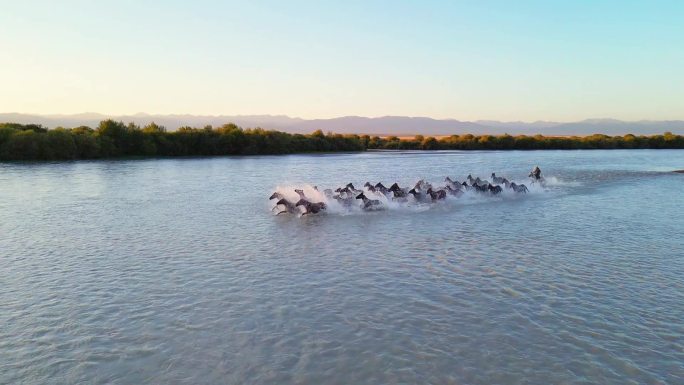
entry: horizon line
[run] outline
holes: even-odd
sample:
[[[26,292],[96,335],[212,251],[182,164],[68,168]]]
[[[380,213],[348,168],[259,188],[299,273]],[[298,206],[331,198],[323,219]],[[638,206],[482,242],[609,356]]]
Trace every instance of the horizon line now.
[[[126,113],[121,113],[113,114],[89,111],[74,113],[48,113],[18,112],[14,111],[12,112],[0,112],[0,115],[10,114],[23,115],[31,115],[45,117],[72,117],[82,115],[96,115],[106,118],[129,117],[148,117],[181,116],[214,118],[233,117],[282,117],[290,119],[306,120],[310,121],[315,120],[329,120],[345,118],[379,119],[388,118],[427,119],[438,121],[473,122],[474,123],[485,122],[508,123],[522,123],[526,124],[543,123],[577,123],[591,121],[615,121],[628,123],[649,122],[673,122],[684,121],[684,117],[677,119],[653,119],[645,118],[634,120],[626,120],[610,117],[591,117],[575,120],[545,120],[541,119],[531,120],[501,120],[482,118],[474,120],[463,120],[456,118],[442,118],[426,116],[410,115],[384,115],[374,116],[352,115],[343,115],[328,117],[306,118],[284,114],[205,114],[183,113],[150,113],[146,112]]]

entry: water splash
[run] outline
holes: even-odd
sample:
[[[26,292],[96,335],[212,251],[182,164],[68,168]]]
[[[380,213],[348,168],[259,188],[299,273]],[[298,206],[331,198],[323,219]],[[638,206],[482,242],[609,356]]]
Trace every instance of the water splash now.
[[[578,187],[582,185],[582,183],[578,181],[574,181],[562,180],[554,176],[553,176],[545,178],[544,185],[547,187],[563,187],[567,186],[572,187]]]
[[[420,212],[438,208],[453,208],[461,205],[480,204],[491,202],[499,202],[509,200],[524,199],[554,190],[564,186],[576,186],[580,183],[563,181],[555,177],[548,177],[544,183],[532,183],[528,180],[524,181],[510,181],[519,184],[525,184],[528,188],[528,193],[518,193],[503,186],[503,191],[495,196],[488,193],[479,193],[472,190],[463,192],[460,196],[447,195],[446,199],[432,202],[420,201],[409,195],[406,201],[400,201],[390,198],[379,192],[372,191],[365,187],[356,189],[363,192],[370,199],[381,201],[380,208],[373,210],[364,210],[361,200],[353,199],[350,205],[343,204],[330,196],[330,190],[327,196],[324,188],[309,184],[286,184],[276,186],[275,190],[289,201],[295,203],[301,199],[296,190],[302,190],[306,199],[312,202],[324,202],[328,208],[321,213],[337,215],[354,215],[367,214],[371,212],[393,211],[402,212]],[[443,188],[443,182],[427,181],[437,188]],[[298,207],[296,213],[299,217],[305,211],[302,207]],[[270,201],[270,209],[275,204],[276,199]],[[412,186],[416,183],[407,183],[403,186]],[[341,188],[346,184],[340,184]],[[337,186],[329,189],[334,190]],[[277,208],[274,213],[278,213]]]

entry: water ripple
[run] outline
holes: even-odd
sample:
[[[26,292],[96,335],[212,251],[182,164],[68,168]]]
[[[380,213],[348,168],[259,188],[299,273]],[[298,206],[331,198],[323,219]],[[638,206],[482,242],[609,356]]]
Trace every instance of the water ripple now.
[[[679,384],[684,376],[684,261],[680,246],[684,219],[684,206],[675,192],[684,189],[684,177],[663,171],[684,165],[684,151],[554,151],[548,152],[502,152],[260,157],[0,165],[0,383],[113,383],[354,384],[399,383],[450,384]],[[409,181],[459,175],[499,173],[522,179],[533,164],[539,164],[555,185],[549,194],[532,194],[524,199],[491,200],[409,212],[394,211],[377,215],[325,216],[296,219],[269,216],[263,204],[275,185],[300,183],[332,185],[351,178]]]

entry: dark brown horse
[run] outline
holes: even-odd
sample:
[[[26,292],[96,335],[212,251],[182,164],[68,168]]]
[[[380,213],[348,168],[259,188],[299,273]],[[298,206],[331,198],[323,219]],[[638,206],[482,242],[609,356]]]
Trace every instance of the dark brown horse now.
[[[375,210],[383,208],[381,201],[367,198],[364,193],[360,193],[356,198],[362,200],[363,204],[362,208],[365,210]]]
[[[277,199],[281,199],[285,198],[282,194],[276,191],[269,197],[269,200]]]
[[[295,213],[297,210],[295,204],[294,204],[286,199],[285,198],[281,198],[276,202],[276,206],[272,209],[272,211],[276,209],[276,208],[280,208],[281,210],[275,215],[279,215],[285,213]]]
[[[305,211],[301,215],[316,214],[323,210],[327,209],[327,205],[323,202],[311,202],[305,199],[300,199],[295,205],[295,207],[303,206]]]
[[[497,185],[488,184],[487,189],[488,187],[488,191],[493,195],[497,195],[500,194],[503,190],[501,186]]]
[[[446,199],[447,194],[445,190],[433,190],[432,188],[428,188],[426,192],[430,197],[433,201]]]

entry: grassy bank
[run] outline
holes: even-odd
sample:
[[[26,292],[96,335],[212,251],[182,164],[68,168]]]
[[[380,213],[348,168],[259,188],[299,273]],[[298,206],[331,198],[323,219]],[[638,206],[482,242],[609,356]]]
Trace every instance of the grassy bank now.
[[[628,149],[635,148],[684,149],[684,136],[667,133],[662,135],[642,136],[627,135],[619,136],[594,135],[583,137],[562,137],[493,135],[454,135],[437,138],[418,135],[412,138],[385,137],[354,135],[325,134],[319,131],[306,135],[259,129],[243,129],[233,124],[227,124],[216,128],[209,126],[202,128],[183,127],[171,132],[153,123],[143,127],[105,119],[96,128],[86,127],[47,129],[39,125],[8,123],[0,123],[0,160],[62,160],[108,158],[139,156],[199,156],[300,153],[313,152],[363,151],[368,149],[409,150],[519,150],[554,149]]]

